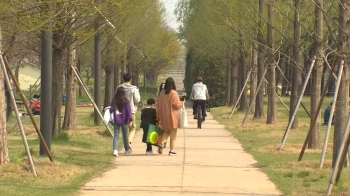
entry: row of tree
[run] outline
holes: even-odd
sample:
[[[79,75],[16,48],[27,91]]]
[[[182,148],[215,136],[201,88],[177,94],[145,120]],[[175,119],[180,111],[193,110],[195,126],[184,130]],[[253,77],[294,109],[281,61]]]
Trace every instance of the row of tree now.
[[[349,25],[348,13],[350,4],[349,0],[330,1],[316,0],[307,1],[297,0],[278,1],[274,0],[234,0],[228,1],[206,0],[181,0],[177,7],[177,16],[183,24],[180,33],[187,47],[185,88],[190,90],[196,76],[202,76],[208,86],[214,105],[224,105],[231,106],[236,103],[239,94],[242,90],[245,96],[248,88],[243,88],[248,72],[252,70],[249,81],[250,101],[243,95],[239,103],[239,110],[246,110],[249,104],[253,104],[254,118],[265,118],[263,105],[264,89],[260,88],[257,94],[256,101],[252,101],[258,85],[264,78],[268,81],[267,92],[268,105],[266,123],[273,124],[277,122],[276,103],[276,90],[278,85],[282,86],[282,92],[291,92],[290,101],[291,117],[294,111],[300,92],[300,84],[308,82],[308,88],[307,92],[311,98],[311,115],[316,121],[308,141],[308,148],[320,148],[320,114],[317,110],[317,105],[321,99],[321,92],[325,90],[331,91],[333,90],[323,88],[327,75],[331,74],[328,64],[339,64],[342,59],[345,61],[343,74],[340,84],[340,89],[336,106],[336,116],[333,159],[337,156],[337,152],[346,124],[349,113],[348,105],[349,95]],[[315,57],[315,62],[310,80],[306,81],[306,75]],[[292,128],[298,128],[298,117],[293,122]]]
[[[105,73],[97,74],[104,76],[104,104],[108,105],[113,97],[115,87],[119,85],[123,73],[130,72],[133,77],[134,84],[139,85],[141,75],[144,79],[143,85],[155,85],[157,76],[166,71],[178,60],[181,55],[182,44],[178,41],[174,31],[166,25],[164,5],[158,0],[102,0],[47,0],[39,1],[31,0],[26,1],[16,0],[12,1],[0,1],[1,14],[0,19],[0,49],[4,58],[8,59],[10,66],[20,66],[19,62],[26,58],[39,65],[40,60],[44,69],[52,63],[52,68],[47,74],[52,76],[52,84],[43,84],[52,87],[52,111],[50,127],[53,136],[63,129],[69,130],[76,129],[75,109],[76,103],[76,91],[75,86],[77,81],[71,68],[72,64],[79,72],[86,72],[86,77],[95,76],[95,82],[102,82],[94,75],[96,62],[96,39],[100,45],[100,65]],[[13,110],[10,98],[5,104],[5,89],[0,91],[0,108],[8,107],[7,111]],[[6,116],[1,113],[0,118],[1,124],[0,131],[5,138],[6,132]],[[67,99],[63,124],[61,120],[61,112],[62,98],[66,93]],[[4,144],[6,139],[2,137],[0,144]],[[81,88],[79,88],[79,95],[83,94]],[[1,152],[6,148],[1,146]],[[4,75],[0,74],[1,81]],[[7,118],[12,115],[9,112]]]

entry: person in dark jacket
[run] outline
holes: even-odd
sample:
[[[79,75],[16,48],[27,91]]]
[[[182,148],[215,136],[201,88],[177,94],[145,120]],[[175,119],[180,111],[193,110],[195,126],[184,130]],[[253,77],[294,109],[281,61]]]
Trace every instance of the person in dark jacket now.
[[[332,118],[330,118],[331,109],[332,103],[330,103],[330,104],[326,109],[324,113],[324,121],[323,125],[328,125],[329,120],[331,120],[331,125],[334,125],[335,118],[334,114]]]
[[[147,143],[147,147],[146,150],[146,155],[153,155],[152,146],[149,142],[148,144],[147,141],[148,131],[150,123],[151,124],[155,125],[157,123],[156,120],[156,109],[154,108],[155,106],[155,100],[152,98],[151,98],[147,100],[147,105],[141,112],[141,124],[140,126],[143,130],[143,135],[142,142]]]
[[[118,144],[120,129],[122,129],[123,142],[124,142],[125,155],[129,155],[132,151],[132,150],[129,143],[128,136],[128,131],[129,133],[128,126],[133,122],[131,106],[127,98],[126,97],[125,88],[123,87],[119,87],[116,92],[111,102],[110,111],[113,115],[114,136],[113,141],[113,154],[114,156],[118,156]]]

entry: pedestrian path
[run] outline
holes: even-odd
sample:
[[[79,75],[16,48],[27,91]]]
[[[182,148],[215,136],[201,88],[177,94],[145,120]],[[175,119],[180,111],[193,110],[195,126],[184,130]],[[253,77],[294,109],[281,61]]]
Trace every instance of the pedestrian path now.
[[[267,196],[282,195],[276,187],[260,169],[254,166],[256,162],[251,155],[245,152],[240,144],[224,126],[220,124],[209,114],[201,129],[196,129],[196,121],[192,119],[192,112],[188,107],[187,112],[190,126],[183,130],[178,130],[176,144],[174,150],[178,156],[168,156],[168,146],[161,155],[157,154],[157,148],[153,148],[154,155],[145,155],[146,145],[141,142],[142,135],[142,131],[137,132],[133,142],[133,153],[129,156],[124,156],[123,151],[114,160],[112,168],[93,179],[82,187],[78,194],[82,196],[106,196],[119,195],[123,196],[136,195],[142,196],[203,195],[236,195],[248,196],[252,195],[263,196]]]

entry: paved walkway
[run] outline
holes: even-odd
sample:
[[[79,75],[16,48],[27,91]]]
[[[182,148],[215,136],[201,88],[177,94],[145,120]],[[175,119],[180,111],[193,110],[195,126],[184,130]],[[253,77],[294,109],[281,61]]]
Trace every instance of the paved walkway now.
[[[145,156],[146,145],[141,142],[142,131],[137,132],[133,143],[133,153],[129,156],[125,156],[122,151],[119,156],[114,159],[113,167],[84,185],[78,195],[85,196],[99,196],[125,195],[156,196],[160,195],[164,196],[179,195],[239,195],[246,196],[250,195],[265,196],[281,195],[276,187],[260,169],[254,166],[256,162],[251,155],[245,152],[242,148],[238,140],[233,137],[231,133],[225,130],[224,126],[215,121],[209,113],[207,119],[203,124],[201,129],[196,129],[196,121],[192,119],[191,110],[187,108],[187,112],[189,119],[189,127],[184,130],[179,130],[178,132],[175,151],[177,152],[177,156],[167,156],[168,149],[164,149],[164,154],[156,154],[151,156]],[[157,147],[152,150],[157,153]]]

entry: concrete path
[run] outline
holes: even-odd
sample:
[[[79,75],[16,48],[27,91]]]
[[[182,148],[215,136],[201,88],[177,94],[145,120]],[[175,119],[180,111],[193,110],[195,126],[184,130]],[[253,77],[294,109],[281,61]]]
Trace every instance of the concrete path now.
[[[256,162],[251,155],[245,152],[238,140],[234,138],[230,132],[226,131],[224,126],[215,121],[209,113],[207,119],[203,124],[201,129],[196,129],[196,121],[192,119],[192,114],[191,109],[187,109],[187,113],[189,121],[189,127],[184,130],[180,129],[177,134],[176,147],[174,151],[177,152],[177,156],[168,156],[168,149],[164,149],[164,154],[158,155],[156,146],[153,149],[154,155],[150,156],[146,156],[145,151],[146,145],[141,142],[142,131],[137,132],[133,144],[133,153],[129,156],[124,156],[123,150],[114,160],[113,167],[109,170],[103,173],[84,185],[78,195],[85,196],[100,196],[125,195],[156,196],[160,195],[164,196],[179,195],[239,195],[246,196],[251,195],[266,196],[281,195],[276,187],[260,169],[254,166]]]

